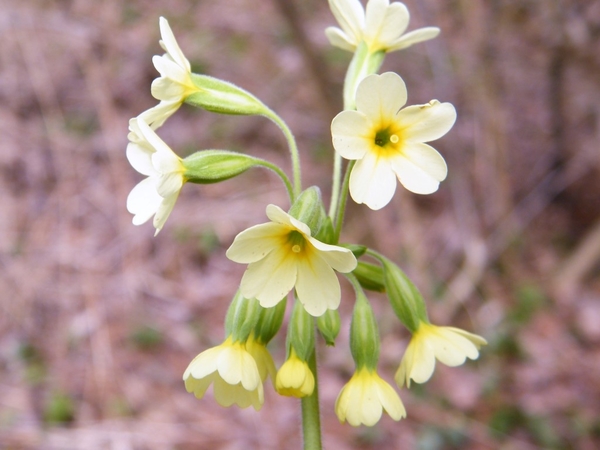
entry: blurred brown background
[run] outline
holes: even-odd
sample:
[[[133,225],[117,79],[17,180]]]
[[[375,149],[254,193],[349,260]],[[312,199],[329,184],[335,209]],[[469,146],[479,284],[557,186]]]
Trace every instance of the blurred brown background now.
[[[331,167],[330,120],[340,110],[342,79],[351,54],[329,47],[322,30],[335,22],[325,0],[103,0],[1,0],[0,15],[0,449],[300,449],[299,401],[277,396],[268,385],[262,411],[218,407],[210,392],[201,402],[185,392],[180,375],[198,352],[221,342],[223,315],[245,267],[226,260],[224,253],[238,231],[266,220],[263,209],[270,202],[286,207],[286,194],[276,177],[259,170],[215,186],[186,186],[164,230],[154,239],[151,223],[135,228],[125,207],[126,195],[142,177],[129,166],[125,153],[128,120],[155,104],[149,85],[157,75],[150,58],[159,53],[158,16],[165,15],[194,70],[234,82],[250,91],[283,116],[295,132],[301,149],[305,185],[320,184],[327,199]],[[324,441],[328,449],[600,449],[600,10],[600,2],[569,0],[406,0],[412,15],[410,29],[434,24],[442,29],[440,38],[388,56],[383,69],[397,71],[407,82],[410,105],[436,99],[453,102],[460,118],[451,132],[434,145],[447,159],[450,175],[436,194],[422,198],[399,189],[390,206],[376,213],[356,204],[349,207],[343,239],[371,245],[401,263],[427,297],[432,318],[438,324],[459,326],[486,336],[489,342],[479,360],[451,370],[440,365],[428,384],[400,392],[409,416],[397,424],[385,416],[375,428],[355,428],[337,423],[332,404],[353,370],[346,338],[352,301],[347,285],[341,309],[344,326],[335,349],[320,349]],[[180,155],[207,148],[233,149],[264,157],[289,168],[285,142],[274,125],[261,118],[219,116],[184,106],[158,133]],[[381,374],[390,382],[409,338],[380,296],[372,295],[382,329]],[[285,355],[282,332],[271,347],[279,366]]]

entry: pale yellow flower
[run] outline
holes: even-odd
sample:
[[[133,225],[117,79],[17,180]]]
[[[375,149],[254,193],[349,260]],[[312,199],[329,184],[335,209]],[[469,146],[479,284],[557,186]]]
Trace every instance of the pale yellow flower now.
[[[339,282],[333,269],[343,273],[351,272],[356,266],[356,259],[350,250],[337,246],[325,244],[312,237],[309,227],[274,205],[267,205],[266,214],[272,222],[254,226],[238,234],[226,254],[229,259],[236,262],[249,265],[242,279],[240,287],[242,295],[246,298],[256,298],[264,308],[275,306],[281,300],[295,287],[298,298],[308,313],[314,316],[320,316],[328,309],[337,309],[340,303],[341,293]]]
[[[357,370],[347,384],[342,389],[336,401],[335,410],[340,422],[346,421],[351,425],[356,427],[360,425],[373,426],[380,420],[383,410],[387,412],[391,418],[397,421],[406,416],[406,411],[402,402],[396,391],[374,371],[364,368]]]
[[[403,80],[396,73],[388,72],[381,75],[370,75],[359,84],[356,94],[356,111],[351,110],[343,111],[334,118],[331,127],[333,142],[336,151],[344,158],[357,161],[350,176],[350,194],[356,203],[364,203],[372,209],[377,210],[388,204],[396,191],[396,177],[404,187],[413,193],[428,194],[435,192],[447,174],[447,166],[442,156],[433,148],[425,143],[440,138],[450,130],[456,119],[456,112],[452,104],[433,100],[427,104],[411,106],[401,109],[406,104],[407,92]]]
[[[192,80],[191,73],[191,65],[181,50],[167,21],[164,17],[160,17],[159,24],[161,35],[160,45],[166,53],[161,56],[155,55],[152,60],[156,70],[160,73],[160,77],[155,79],[152,83],[151,88],[152,96],[161,101],[159,105],[144,112],[141,116],[153,129],[157,128],[180,107],[186,97],[198,90]]]
[[[257,362],[244,343],[239,341],[234,342],[230,336],[220,345],[202,352],[190,363],[183,376],[186,390],[193,393],[198,398],[202,398],[209,386],[213,383],[213,391],[216,401],[222,406],[227,407],[235,404],[243,409],[251,405],[259,411],[264,401],[264,394],[261,376]]]
[[[315,383],[314,375],[310,369],[307,362],[300,359],[292,347],[289,357],[279,370],[276,377],[276,389],[279,394],[286,396],[293,396],[299,398],[311,395],[314,389]]]
[[[410,17],[409,12],[405,5],[400,2],[389,3],[389,0],[369,0],[366,7],[366,12],[359,0],[329,0],[330,7],[341,28],[328,27],[325,32],[331,44],[340,48],[353,52],[361,41],[365,41],[369,48],[370,52],[384,51],[389,52],[406,48],[416,43],[432,39],[438,35],[440,30],[436,27],[424,27],[404,34],[408,26]]]
[[[274,383],[277,372],[272,358],[266,346],[251,336],[246,343],[246,350],[251,354],[255,361],[259,372],[260,377],[263,383],[270,375],[272,383]]]
[[[396,383],[401,387],[405,384],[409,387],[411,379],[418,383],[423,383],[429,380],[433,373],[436,359],[450,367],[458,366],[464,363],[467,357],[475,361],[479,356],[479,348],[487,344],[486,339],[458,328],[451,327],[437,326],[427,323],[421,322],[417,330],[413,335],[400,364],[395,376]]]
[[[185,168],[181,160],[144,121],[138,118],[130,119],[129,143],[126,152],[128,160],[134,169],[147,177],[134,187],[127,198],[127,210],[134,215],[133,220],[133,225],[139,225],[144,223],[154,216],[153,224],[156,229],[156,235],[162,229],[175,204],[181,189],[186,180],[184,176]]]

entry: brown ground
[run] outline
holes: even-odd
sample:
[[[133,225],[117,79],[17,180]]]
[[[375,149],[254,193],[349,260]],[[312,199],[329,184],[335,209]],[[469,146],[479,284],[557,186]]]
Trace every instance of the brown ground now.
[[[0,25],[0,447],[8,449],[279,449],[300,447],[298,402],[275,394],[269,387],[262,411],[220,408],[209,393],[201,402],[185,392],[180,375],[195,354],[221,341],[223,316],[244,268],[225,259],[224,252],[238,231],[265,220],[264,208],[269,202],[285,206],[285,193],[277,179],[258,170],[216,186],[187,186],[163,232],[154,239],[152,225],[134,227],[124,205],[129,190],[142,178],[125,161],[127,121],[155,103],[148,88],[156,75],[150,57],[158,52],[158,16],[166,16],[195,70],[231,81],[251,91],[283,116],[295,131],[302,153],[305,185],[319,184],[327,196],[331,166],[330,121],[340,107],[341,82],[350,54],[330,48],[322,29],[335,23],[325,0],[146,0],[93,2],[84,0],[1,0]],[[333,411],[334,400],[353,369],[346,342],[352,298],[346,294],[341,308],[344,327],[335,349],[320,349],[324,441],[328,449],[469,449],[600,448],[600,3],[591,1],[480,0],[406,0],[412,15],[411,28],[435,24],[443,29],[441,38],[389,56],[383,69],[397,71],[406,79],[411,105],[435,98],[455,104],[460,116],[454,130],[436,144],[448,162],[450,174],[438,193],[424,198],[400,191],[389,206],[378,213],[355,205],[349,207],[344,239],[373,246],[400,262],[430,301],[430,314],[436,323],[460,326],[484,335],[490,342],[478,362],[451,369],[442,366],[425,386],[401,391],[409,416],[397,424],[386,416],[374,429],[340,426]],[[274,126],[262,118],[223,117],[185,107],[160,130],[161,137],[181,155],[203,148],[233,149],[268,158],[288,168],[285,143]],[[390,381],[409,337],[389,312],[382,296],[372,295],[383,334],[381,373]],[[283,332],[271,348],[280,365],[284,356]],[[282,5],[298,9],[286,18]]]

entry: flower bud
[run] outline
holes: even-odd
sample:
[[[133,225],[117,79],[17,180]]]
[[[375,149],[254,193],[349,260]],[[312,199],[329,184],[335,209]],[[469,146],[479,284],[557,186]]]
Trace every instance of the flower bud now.
[[[287,303],[287,297],[275,305],[274,307],[266,308],[261,307],[261,311],[259,319],[254,329],[254,333],[257,341],[264,345],[270,342],[272,338],[276,335],[280,328],[284,317]]]
[[[318,232],[314,237],[321,242],[328,244],[337,244],[334,242],[335,238],[335,234],[332,221],[330,217],[326,213],[323,206],[321,206],[321,212],[320,214],[322,218],[321,226]]]
[[[356,258],[358,258],[365,254],[368,248],[367,247],[363,245],[353,244],[338,244],[341,246],[348,249],[353,253]]]
[[[322,205],[320,189],[316,186],[312,186],[302,192],[298,197],[288,212],[291,216],[304,223],[310,228],[312,236],[318,235],[323,219],[324,209]]]
[[[271,111],[259,100],[255,96],[231,83],[208,76],[191,73],[191,80],[198,90],[185,97],[185,103],[216,113],[236,115],[263,115],[267,114]]]
[[[317,326],[321,334],[325,340],[328,346],[335,346],[335,340],[340,330],[341,322],[338,310],[327,310],[324,315],[317,317]]]
[[[359,261],[356,269],[352,272],[355,276],[363,288],[369,290],[379,292],[386,292],[384,281],[383,269],[379,266],[374,264]]]
[[[250,168],[259,164],[257,159],[247,155],[229,151],[221,150],[206,150],[199,151],[187,157],[182,161],[185,168],[184,177],[190,182],[198,184],[207,184],[220,182],[231,178],[241,174]]]
[[[412,333],[416,332],[421,322],[429,323],[427,315],[426,306],[422,296],[415,286],[401,269],[388,259],[381,257],[380,259],[383,265],[383,272],[386,291],[392,307],[397,316],[402,322]]]
[[[261,309],[259,302],[255,299],[247,299],[242,296],[240,290],[238,289],[228,310],[225,321],[225,330],[227,336],[232,336],[234,342],[239,341],[245,342],[256,325],[260,317]]]
[[[365,367],[375,371],[379,355],[380,347],[380,342],[378,326],[372,309],[364,293],[358,291],[350,329],[350,349],[357,368]]]
[[[288,327],[286,342],[289,351],[292,346],[298,356],[302,361],[307,361],[314,350],[314,326],[313,317],[308,313],[300,302],[296,299]]]

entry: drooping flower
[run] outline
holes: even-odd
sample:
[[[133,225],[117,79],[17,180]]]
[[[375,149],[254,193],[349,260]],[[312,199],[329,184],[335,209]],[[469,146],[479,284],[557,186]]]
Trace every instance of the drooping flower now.
[[[194,394],[199,399],[203,397],[208,388],[212,383],[215,398],[221,406],[228,407],[235,404],[241,408],[245,408],[252,405],[255,410],[260,410],[264,401],[264,394],[260,370],[252,353],[246,348],[246,344],[228,337],[222,344],[200,353],[189,365],[184,373],[183,378],[187,391]]]
[[[369,48],[370,52],[384,51],[389,52],[406,48],[414,44],[434,38],[439,34],[439,27],[424,27],[404,34],[408,26],[410,17],[409,12],[405,5],[400,2],[389,3],[389,0],[369,0],[366,7],[366,12],[359,0],[329,0],[330,7],[341,28],[333,27],[328,27],[325,32],[331,44],[337,47],[353,52],[361,41],[365,41]]]
[[[134,187],[127,198],[127,210],[134,215],[133,220],[133,225],[141,225],[154,216],[153,224],[156,229],[156,235],[162,229],[175,204],[183,184],[187,181],[184,176],[185,168],[181,160],[144,121],[138,118],[130,119],[129,142],[126,153],[129,161],[135,170],[148,177]]]
[[[306,361],[301,360],[292,347],[289,357],[279,370],[276,377],[276,389],[279,394],[286,396],[293,396],[299,398],[311,395],[313,393],[315,382],[314,376]]]
[[[240,289],[244,297],[258,299],[261,305],[266,308],[276,305],[295,287],[298,298],[308,313],[314,316],[320,316],[328,309],[337,309],[340,303],[341,293],[339,282],[333,269],[343,273],[351,272],[357,265],[356,259],[350,250],[341,247],[325,244],[313,238],[309,227],[274,205],[267,205],[266,213],[271,222],[254,226],[238,234],[231,246],[227,251],[227,257],[233,261],[249,265],[242,279]]]
[[[409,387],[411,379],[418,383],[423,383],[429,380],[433,373],[436,359],[451,367],[463,364],[467,357],[475,361],[479,356],[479,348],[487,343],[484,338],[455,327],[436,326],[429,323],[421,322],[417,330],[413,335],[400,364],[395,376],[396,383],[401,387],[405,384]]]
[[[277,372],[273,359],[266,346],[266,345],[253,335],[251,335],[246,342],[246,349],[255,360],[261,380],[264,383],[269,376],[271,379],[272,383],[275,383],[275,379]]]
[[[387,412],[391,418],[397,421],[406,416],[406,411],[400,398],[394,389],[374,371],[364,367],[357,370],[349,381],[342,389],[336,401],[335,410],[340,422],[346,421],[351,425],[356,427],[360,425],[373,426],[380,420],[383,410]]]
[[[152,94],[156,99],[160,100],[160,104],[142,113],[142,118],[154,129],[160,127],[181,105],[187,96],[199,90],[193,82],[191,74],[191,65],[181,50],[167,21],[164,17],[160,17],[159,24],[161,35],[160,46],[167,52],[161,56],[157,55],[153,56],[153,63],[160,76],[153,81],[151,87]]]
[[[406,104],[407,92],[403,80],[396,73],[388,72],[381,75],[370,75],[359,84],[356,94],[356,111],[349,110],[339,113],[333,120],[331,128],[334,148],[344,159],[357,160],[350,177],[350,194],[356,203],[364,203],[372,209],[377,210],[387,205],[393,196],[396,188],[396,177],[405,188],[414,193],[427,194],[435,192],[448,173],[446,164],[442,156],[433,148],[425,143],[440,138],[450,130],[456,120],[456,112],[452,104],[433,100],[427,104],[411,106],[401,109]]]

